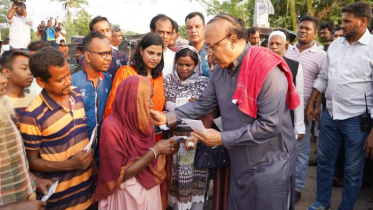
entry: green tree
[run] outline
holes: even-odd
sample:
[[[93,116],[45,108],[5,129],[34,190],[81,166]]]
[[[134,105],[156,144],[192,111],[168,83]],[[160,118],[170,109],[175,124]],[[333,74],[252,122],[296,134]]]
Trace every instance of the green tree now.
[[[282,27],[296,31],[298,26],[299,19],[306,15],[311,15],[317,17],[321,22],[326,21],[331,21],[335,24],[341,24],[341,8],[350,3],[357,1],[358,0],[271,0],[272,3],[275,9],[275,15],[269,15],[269,22],[272,27]],[[222,13],[228,13],[234,16],[245,20],[246,25],[249,26],[253,25],[253,19],[255,4],[255,0],[226,0],[222,1],[216,0],[194,0],[201,4],[206,10],[208,15],[216,15]],[[372,1],[364,1],[370,5],[372,5]]]
[[[9,0],[0,0],[0,23],[6,23],[6,16],[10,8],[11,4]],[[9,37],[9,29],[7,28],[0,28],[1,32],[0,30],[1,35],[0,40],[2,40],[7,37]]]
[[[63,7],[66,11],[67,13],[66,18],[66,22],[68,26],[70,23],[74,23],[72,21],[72,14],[70,10],[72,9],[76,9],[83,8],[83,6],[88,5],[88,1],[86,0],[50,0],[52,1],[56,1],[61,2],[63,3]]]
[[[179,27],[179,37],[186,39],[188,39],[187,33],[186,30],[186,26],[184,25],[180,26]]]
[[[253,21],[254,10],[255,0],[226,0],[222,1],[218,0],[194,0],[198,2],[206,9],[207,15],[215,15],[223,13],[227,13],[232,15],[243,20],[244,20],[247,25],[252,25]]]
[[[31,28],[30,32],[31,38],[31,42],[37,41],[40,40],[40,39],[41,38],[36,36],[36,32]]]
[[[91,15],[89,15],[89,13],[83,9],[77,14],[76,18],[73,19],[72,24],[66,24],[67,19],[64,24],[65,25],[66,35],[66,42],[70,44],[71,36],[83,36],[87,35],[90,31],[89,28],[89,24],[91,20]]]

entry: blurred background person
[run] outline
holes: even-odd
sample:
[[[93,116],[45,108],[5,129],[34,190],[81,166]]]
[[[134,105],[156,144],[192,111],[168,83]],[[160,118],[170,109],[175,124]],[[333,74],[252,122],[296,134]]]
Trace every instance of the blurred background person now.
[[[69,62],[69,48],[66,44],[64,39],[61,39],[60,44],[60,46],[58,48],[59,51],[63,53],[67,61]]]
[[[14,1],[12,6],[8,12],[6,18],[6,20],[9,26],[9,32],[10,44],[11,48],[26,50],[27,47],[31,40],[31,36],[30,32],[32,24],[32,20],[28,15],[26,11],[26,5],[23,3],[16,2]],[[13,14],[16,13],[16,15]]]
[[[4,45],[1,47],[1,51],[0,55],[2,55],[2,54],[10,49],[10,45],[9,44],[10,40],[7,36],[4,40]]]
[[[46,37],[46,33],[45,29],[46,29],[45,21],[41,21],[41,23],[37,28],[36,36],[38,36],[39,37],[40,35],[40,40],[45,41],[47,41]]]
[[[64,40],[64,41],[66,45],[66,39],[65,39],[66,35],[66,31],[63,27],[63,24],[62,23],[58,23],[58,25],[55,29],[56,44],[57,50],[61,44],[61,40]]]
[[[110,43],[110,44],[114,49],[118,50],[118,47],[121,45],[123,37],[122,38],[122,33],[120,28],[116,26],[112,26],[111,28],[112,32],[112,37]]]
[[[260,42],[260,32],[259,28],[255,27],[251,27],[247,29],[247,40],[246,38],[247,42],[248,42],[253,46],[259,46]]]
[[[55,28],[57,24],[57,20],[55,17],[54,25],[52,25],[53,23],[53,18],[50,18],[47,23],[46,30],[45,28],[46,32],[46,39],[49,44],[53,47],[56,47],[56,33]]]
[[[178,45],[177,41],[179,37],[179,26],[176,21],[172,20],[173,30],[171,37],[170,44],[169,42],[168,48],[174,52],[176,52],[178,49]]]

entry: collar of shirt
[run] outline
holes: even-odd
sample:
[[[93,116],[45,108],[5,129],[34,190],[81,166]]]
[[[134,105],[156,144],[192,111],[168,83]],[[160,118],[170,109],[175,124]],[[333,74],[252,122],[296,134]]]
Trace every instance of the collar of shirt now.
[[[371,35],[368,29],[366,29],[366,30],[362,37],[357,41],[352,44],[354,44],[358,42],[364,45],[368,45],[371,44],[372,37],[372,33]],[[349,42],[348,41],[345,37],[342,37],[342,39],[344,40],[340,41],[348,46],[350,46]]]
[[[50,110],[52,111],[59,108],[66,109],[60,105],[53,100],[47,93],[44,88],[41,93],[41,97],[43,101]],[[75,99],[77,95],[77,94],[74,90],[70,90],[70,103],[73,97],[74,101],[75,103]]]
[[[241,64],[246,54],[251,47],[251,45],[250,44],[246,44],[246,45],[242,53],[241,54],[236,60],[231,63],[227,69],[231,69],[229,70],[235,71],[238,65],[239,66]]]
[[[83,70],[82,68],[83,73],[87,74],[87,79],[87,81],[91,81],[90,77],[89,76],[86,71],[86,66],[84,61],[83,64]],[[104,74],[101,72],[99,72],[99,79],[101,80],[105,78]]]
[[[118,46],[114,46],[110,45],[112,49],[118,50]]]
[[[303,51],[302,53],[307,52],[313,52],[313,53],[320,49],[319,46],[318,48],[316,42],[314,42],[312,46],[309,48]],[[298,45],[297,47],[298,43],[298,42],[294,44],[291,48],[292,50],[296,50],[299,54],[300,53],[299,50]]]

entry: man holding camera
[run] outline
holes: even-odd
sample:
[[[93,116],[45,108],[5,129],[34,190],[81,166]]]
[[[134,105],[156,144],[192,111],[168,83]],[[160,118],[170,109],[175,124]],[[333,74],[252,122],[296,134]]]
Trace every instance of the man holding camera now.
[[[37,28],[36,36],[40,36],[42,38],[39,40],[46,41],[47,41],[46,36],[46,32],[45,21],[41,21],[41,23]]]
[[[27,47],[31,40],[30,33],[30,29],[32,25],[32,21],[30,17],[27,16],[26,7],[24,3],[23,4],[24,0],[20,1],[14,1],[16,0],[12,1],[14,2],[12,6],[8,12],[7,15],[6,19],[9,26],[9,32],[10,44],[11,48],[14,48],[26,50]],[[16,15],[13,14],[16,13]]]
[[[55,22],[53,26],[52,25],[53,18],[50,18],[47,23],[46,30],[45,28],[46,34],[46,39],[49,44],[54,47],[56,47],[56,37],[55,28],[57,24],[57,20],[55,17]]]
[[[61,41],[62,40],[64,40],[65,44],[66,42],[65,38],[66,36],[66,32],[64,28],[63,27],[62,23],[59,23],[57,28],[55,30],[56,37],[56,41],[57,49],[59,48]]]

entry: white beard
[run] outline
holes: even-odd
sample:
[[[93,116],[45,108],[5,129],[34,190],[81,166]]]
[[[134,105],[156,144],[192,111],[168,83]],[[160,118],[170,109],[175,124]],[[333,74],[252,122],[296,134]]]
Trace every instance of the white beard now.
[[[9,119],[9,117],[13,117],[15,116],[15,112],[9,100],[4,96],[0,96],[0,121],[8,121]]]

